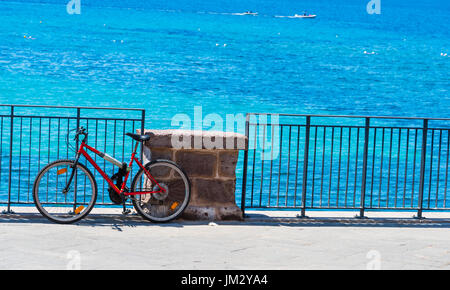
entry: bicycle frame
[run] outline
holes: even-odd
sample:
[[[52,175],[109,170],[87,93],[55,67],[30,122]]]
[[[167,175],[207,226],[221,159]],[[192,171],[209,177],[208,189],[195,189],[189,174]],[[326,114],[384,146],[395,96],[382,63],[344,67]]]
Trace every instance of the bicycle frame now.
[[[85,148],[99,156],[105,160],[118,166],[120,162],[106,154],[86,144],[85,140],[83,140],[77,152],[74,169],[71,177],[69,180],[68,186],[70,184],[76,168],[76,165],[81,155],[85,157],[90,164],[95,168],[106,181],[113,190],[119,195],[131,196],[135,195],[150,194],[165,192],[165,189],[160,186],[159,184],[142,164],[136,157],[136,152],[139,144],[136,142],[128,167],[130,169],[135,161],[139,167],[143,170],[145,174],[153,183],[157,185],[160,190],[154,191],[127,192],[125,192],[125,187],[130,174],[131,170],[127,170],[124,180],[120,189],[119,189],[109,177],[98,165],[87,152]]]

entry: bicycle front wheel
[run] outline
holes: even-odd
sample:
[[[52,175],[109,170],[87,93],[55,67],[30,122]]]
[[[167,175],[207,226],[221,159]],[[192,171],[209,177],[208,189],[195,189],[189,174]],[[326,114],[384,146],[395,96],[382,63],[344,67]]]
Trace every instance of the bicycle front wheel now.
[[[157,160],[147,163],[144,167],[150,173],[151,177],[147,176],[144,170],[140,169],[133,180],[131,191],[136,193],[143,192],[157,192],[150,194],[137,194],[133,200],[133,205],[137,212],[143,217],[153,222],[168,222],[176,218],[183,213],[189,202],[190,198],[190,183],[188,177],[184,172],[175,162],[164,160]]]
[[[59,160],[45,166],[39,173],[34,183],[33,190],[33,196],[35,204],[40,213],[51,221],[64,224],[73,223],[82,219],[91,211],[95,204],[97,197],[97,185],[94,176],[87,167],[82,164],[78,163],[75,169],[76,170],[72,180],[69,184],[71,174],[74,169],[75,160]]]

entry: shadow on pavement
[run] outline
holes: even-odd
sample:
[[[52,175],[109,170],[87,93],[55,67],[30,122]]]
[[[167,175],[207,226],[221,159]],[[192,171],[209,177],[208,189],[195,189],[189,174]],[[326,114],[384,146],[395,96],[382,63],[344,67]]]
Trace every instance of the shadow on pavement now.
[[[371,218],[367,219],[347,218],[304,218],[304,219],[292,217],[271,217],[260,214],[251,214],[243,221],[194,221],[178,220],[168,223],[152,223],[143,219],[139,216],[135,214],[125,216],[118,214],[113,214],[109,215],[103,214],[92,214],[73,225],[87,227],[110,227],[114,230],[121,231],[125,228],[148,227],[171,227],[178,228],[196,226],[204,226],[208,225],[213,226],[229,225],[242,226],[261,226],[276,227],[280,226],[293,227],[362,227],[403,228],[450,228],[450,219],[437,219],[439,218],[417,220],[412,218]],[[0,214],[0,224],[55,224],[38,214],[32,214]]]

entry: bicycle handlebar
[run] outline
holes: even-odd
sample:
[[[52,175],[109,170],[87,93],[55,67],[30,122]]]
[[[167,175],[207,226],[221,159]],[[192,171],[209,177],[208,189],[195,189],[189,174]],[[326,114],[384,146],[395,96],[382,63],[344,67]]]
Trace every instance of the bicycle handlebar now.
[[[88,134],[87,129],[83,127],[79,127],[77,130],[76,134],[75,135],[74,140],[79,140],[79,136],[82,135],[84,136],[84,139],[81,141],[83,141],[87,138]]]

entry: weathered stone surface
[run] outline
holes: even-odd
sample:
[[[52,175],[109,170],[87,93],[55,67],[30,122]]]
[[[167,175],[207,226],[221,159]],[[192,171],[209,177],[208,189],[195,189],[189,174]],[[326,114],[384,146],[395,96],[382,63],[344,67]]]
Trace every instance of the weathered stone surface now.
[[[168,167],[163,163],[160,165],[159,163],[155,163],[157,164],[154,164],[150,167],[149,172],[154,178],[156,178],[160,179],[169,177],[172,170],[172,169]]]
[[[142,159],[143,163],[141,164],[145,165],[147,163],[151,161],[151,151],[149,147],[145,146],[143,148],[143,161]]]
[[[196,188],[195,190],[196,196],[196,200],[197,204],[220,205],[231,205],[235,204],[235,181],[233,180],[206,179],[200,178],[196,178],[195,183]]]
[[[152,148],[164,148],[187,149],[201,149],[214,150],[218,149],[237,150],[242,150],[247,149],[248,141],[246,136],[238,133],[230,132],[211,131],[191,130],[144,130],[145,134],[151,135],[151,139],[144,144]]]
[[[239,150],[247,148],[247,138],[243,135],[234,133],[205,131],[165,130],[146,130],[145,133],[151,135],[151,139],[145,144],[144,153],[144,159],[167,159],[176,162],[187,174],[191,182],[191,197],[189,205],[183,214],[183,218],[197,220],[242,220],[242,212],[235,204],[235,186],[236,178],[235,173]],[[165,183],[171,188],[167,202],[177,201],[183,197],[183,187],[179,180],[173,180],[174,171],[163,171],[151,172],[159,181]],[[158,210],[164,211],[169,209],[162,207]]]
[[[161,182],[169,188],[169,195],[165,201],[166,203],[171,204],[173,203],[171,202],[179,202],[180,204],[185,200],[186,190],[187,187],[184,181],[177,174],[177,177],[171,177],[167,179],[162,179]]]
[[[182,150],[176,152],[175,155],[176,162],[179,166],[185,170],[189,177],[195,177],[199,176],[206,177],[213,177],[216,175],[217,159],[216,154],[206,151],[200,151]]]
[[[235,175],[236,166],[238,159],[238,154],[239,154],[237,150],[231,150],[227,151],[220,151],[219,154],[219,166],[218,168],[219,172],[219,176],[224,177],[228,177],[235,178],[236,173]]]
[[[243,215],[241,209],[239,208],[235,205],[229,205],[231,206],[217,207],[216,210],[216,214],[215,219],[218,220],[243,220]]]
[[[151,149],[151,156],[152,160],[160,159],[169,160],[173,160],[173,151],[172,149],[160,148],[155,148]]]
[[[188,220],[212,220],[216,219],[216,209],[213,207],[197,206],[193,205],[189,205],[185,210],[182,215],[182,218]]]
[[[236,205],[224,206],[201,206],[190,205],[186,209],[182,215],[182,218],[186,220],[243,220],[243,216],[241,211]]]

